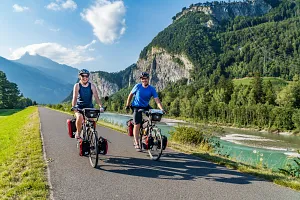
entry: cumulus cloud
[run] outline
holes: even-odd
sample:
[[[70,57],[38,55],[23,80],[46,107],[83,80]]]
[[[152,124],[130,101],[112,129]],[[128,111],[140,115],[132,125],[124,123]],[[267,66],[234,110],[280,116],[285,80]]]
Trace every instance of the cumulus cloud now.
[[[72,0],[56,0],[56,2],[52,2],[46,6],[47,9],[57,11],[61,10],[65,10],[69,9],[74,11],[77,7],[77,4]]]
[[[14,10],[14,12],[23,12],[27,10],[29,10],[29,8],[25,6],[23,6],[23,7],[17,4],[15,4],[12,6]]]
[[[87,20],[93,28],[94,35],[96,35],[101,42],[105,44],[112,44],[124,34],[126,29],[125,18],[126,9],[123,1],[119,0],[115,1],[103,0],[96,0],[95,4],[89,8],[84,10],[81,14],[82,19]]]
[[[79,50],[85,50],[91,46],[91,45],[96,43],[96,40],[93,40],[92,42],[84,46],[77,46],[76,48]]]
[[[11,56],[12,59],[18,59],[22,56],[27,52],[31,55],[35,55],[37,54],[48,58],[57,62],[61,64],[73,65],[80,64],[80,63],[94,60],[95,58],[87,55],[86,52],[86,48],[87,48],[93,44],[94,44],[93,40],[92,42],[84,46],[79,46],[72,48],[67,48],[59,44],[55,43],[46,43],[34,44],[23,47],[18,48],[18,49],[12,51]],[[77,48],[79,47],[87,47],[85,48]]]

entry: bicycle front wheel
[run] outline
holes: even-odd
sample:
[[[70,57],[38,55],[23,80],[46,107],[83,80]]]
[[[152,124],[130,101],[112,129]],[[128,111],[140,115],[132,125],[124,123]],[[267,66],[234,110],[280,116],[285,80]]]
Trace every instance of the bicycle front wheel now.
[[[97,151],[99,151],[98,146],[98,139],[97,132],[95,130],[91,129],[90,130],[89,135],[90,149],[89,158],[91,166],[95,168],[97,167],[98,161],[99,152]]]
[[[150,156],[151,159],[156,161],[159,160],[162,154],[162,141],[161,130],[158,128],[153,128],[153,130],[149,133],[148,138],[148,143],[149,147],[148,148],[148,152]]]

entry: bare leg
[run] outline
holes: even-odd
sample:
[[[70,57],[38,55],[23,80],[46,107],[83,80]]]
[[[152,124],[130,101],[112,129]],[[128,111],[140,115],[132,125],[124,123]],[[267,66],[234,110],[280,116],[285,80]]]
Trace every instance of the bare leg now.
[[[77,129],[75,137],[76,138],[80,137],[81,130],[82,128],[82,124],[83,118],[82,114],[81,114],[77,112],[75,113],[76,119],[76,129]]]
[[[137,146],[139,143],[139,136],[140,124],[135,124],[134,127],[133,131],[134,135],[135,143]]]

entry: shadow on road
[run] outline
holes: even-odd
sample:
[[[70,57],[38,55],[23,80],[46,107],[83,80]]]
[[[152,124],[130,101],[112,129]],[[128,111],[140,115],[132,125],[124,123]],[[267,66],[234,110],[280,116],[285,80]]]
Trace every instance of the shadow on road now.
[[[165,154],[163,158],[159,161],[153,161],[148,158],[145,152],[145,158],[119,157],[115,156],[111,156],[107,159],[100,163],[100,170],[102,170],[113,173],[126,174],[124,175],[136,176],[160,179],[183,180],[191,180],[204,179],[221,182],[236,184],[251,184],[251,181],[256,180],[252,177],[227,168],[216,165],[209,162],[192,157],[185,154],[174,152],[170,152],[167,154]]]

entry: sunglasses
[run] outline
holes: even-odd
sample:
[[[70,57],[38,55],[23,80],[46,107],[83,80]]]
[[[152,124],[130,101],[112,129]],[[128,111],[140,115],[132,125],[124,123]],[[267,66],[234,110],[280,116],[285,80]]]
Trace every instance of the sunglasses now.
[[[148,80],[148,78],[141,78],[141,80]]]
[[[82,77],[85,78],[83,77],[89,78],[89,75],[81,75],[81,77]]]

